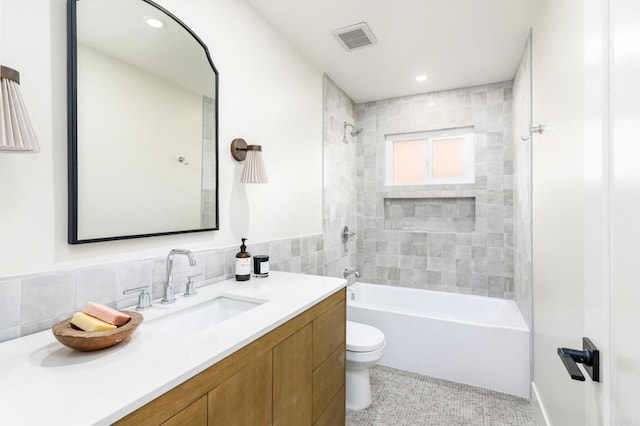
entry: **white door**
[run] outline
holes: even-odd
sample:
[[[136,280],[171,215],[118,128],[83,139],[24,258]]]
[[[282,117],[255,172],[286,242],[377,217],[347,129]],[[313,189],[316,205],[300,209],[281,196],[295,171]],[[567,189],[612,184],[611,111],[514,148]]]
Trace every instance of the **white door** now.
[[[611,24],[611,122],[612,206],[611,215],[612,233],[611,244],[612,248],[610,308],[611,330],[610,376],[611,380],[611,416],[613,425],[640,426],[640,200],[640,2],[636,0],[610,0]]]
[[[533,119],[535,124],[544,124],[544,133],[532,135],[532,202],[533,296],[533,368],[534,397],[538,397],[550,424],[562,426],[585,426],[585,382],[572,381],[557,354],[557,347],[581,348],[584,335],[585,296],[584,271],[585,225],[583,159],[584,111],[583,76],[583,8],[581,0],[546,0],[541,3],[541,8],[532,32],[533,59],[532,63]]]
[[[545,133],[533,137],[533,260],[534,308],[534,390],[545,412],[547,422],[553,425],[640,425],[640,276],[638,268],[640,264],[640,51],[640,3],[636,0],[545,0],[533,29],[533,115],[535,124],[545,124]],[[566,346],[581,349],[582,336],[590,337],[602,351],[601,383],[594,383],[587,375],[585,383],[571,380],[556,353],[556,347]]]

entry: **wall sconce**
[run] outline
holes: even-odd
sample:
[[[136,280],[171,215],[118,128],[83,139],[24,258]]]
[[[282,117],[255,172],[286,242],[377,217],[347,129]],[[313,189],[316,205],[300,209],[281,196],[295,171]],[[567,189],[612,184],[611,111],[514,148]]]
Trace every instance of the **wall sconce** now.
[[[40,149],[37,138],[19,89],[20,80],[18,71],[4,66],[0,66],[0,83],[1,87],[0,112],[0,151],[11,152],[34,152]]]
[[[234,159],[238,161],[245,161],[244,167],[242,172],[241,179],[241,183],[267,183],[268,181],[266,171],[262,157],[262,149],[261,145],[248,145],[244,139],[237,138],[231,142],[231,153]]]

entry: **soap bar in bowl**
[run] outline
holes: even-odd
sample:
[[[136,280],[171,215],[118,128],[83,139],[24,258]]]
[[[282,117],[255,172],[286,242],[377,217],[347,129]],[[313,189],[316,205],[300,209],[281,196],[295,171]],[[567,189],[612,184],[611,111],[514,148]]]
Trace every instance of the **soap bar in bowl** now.
[[[124,313],[130,316],[131,320],[121,327],[112,326],[112,329],[103,331],[92,331],[94,332],[80,330],[71,324],[72,317],[58,323],[53,326],[52,331],[56,339],[61,343],[68,347],[76,350],[85,352],[98,350],[107,348],[117,344],[129,338],[143,321],[143,317],[140,313],[132,311],[125,311]]]
[[[94,302],[88,302],[83,312],[101,320],[110,324],[117,326],[121,326],[125,324],[130,320],[130,316],[122,312],[116,310],[108,306]]]
[[[114,325],[110,324],[83,312],[76,312],[73,316],[70,322],[75,326],[80,329],[84,331],[91,332],[112,330],[118,328]]]

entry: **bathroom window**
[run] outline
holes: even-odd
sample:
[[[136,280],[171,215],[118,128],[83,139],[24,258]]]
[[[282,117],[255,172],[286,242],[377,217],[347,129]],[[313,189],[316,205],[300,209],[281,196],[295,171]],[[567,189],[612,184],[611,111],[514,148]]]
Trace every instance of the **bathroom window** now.
[[[473,127],[423,132],[391,135],[386,135],[386,185],[446,184],[475,183],[473,140]]]

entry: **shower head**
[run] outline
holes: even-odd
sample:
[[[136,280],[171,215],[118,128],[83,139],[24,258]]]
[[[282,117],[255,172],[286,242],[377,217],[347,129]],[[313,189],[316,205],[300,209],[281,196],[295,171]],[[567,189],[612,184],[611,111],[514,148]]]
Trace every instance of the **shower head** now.
[[[343,140],[346,144],[348,142],[346,137],[347,127],[351,128],[350,134],[353,138],[354,137],[360,134],[363,130],[363,128],[357,128],[352,124],[345,122],[344,123],[344,131]]]

